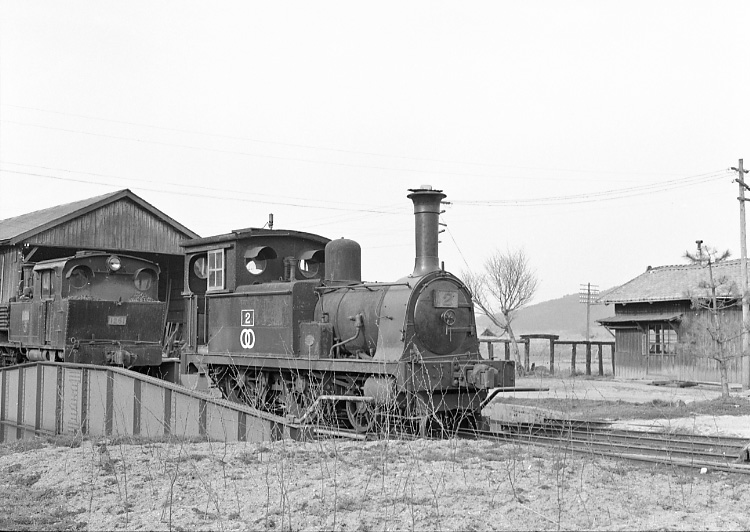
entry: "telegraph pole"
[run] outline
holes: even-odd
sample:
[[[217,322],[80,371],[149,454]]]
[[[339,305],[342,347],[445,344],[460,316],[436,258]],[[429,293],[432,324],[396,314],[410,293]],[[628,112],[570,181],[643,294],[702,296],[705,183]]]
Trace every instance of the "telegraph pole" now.
[[[733,170],[738,172],[739,195],[738,199],[740,203],[741,274],[742,289],[742,328],[741,332],[742,344],[742,378],[744,387],[750,387],[750,350],[750,335],[748,335],[748,316],[750,313],[750,302],[748,298],[748,278],[747,257],[746,234],[745,203],[745,189],[750,190],[744,180],[744,174],[749,172],[743,168],[743,159],[739,159],[739,163],[737,168],[732,167]]]
[[[591,304],[597,304],[591,301],[599,295],[599,290],[598,286],[588,283],[585,285],[581,284],[579,290],[579,302],[587,304],[586,313],[586,341],[590,342],[590,310]]]

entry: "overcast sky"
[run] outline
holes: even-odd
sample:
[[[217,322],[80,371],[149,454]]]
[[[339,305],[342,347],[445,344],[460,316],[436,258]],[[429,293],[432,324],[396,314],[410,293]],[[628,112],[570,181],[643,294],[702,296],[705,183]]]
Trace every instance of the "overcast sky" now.
[[[414,264],[413,217],[407,189],[430,183],[448,195],[439,255],[451,272],[481,267],[489,252],[523,247],[541,282],[535,303],[573,293],[586,281],[606,288],[624,283],[654,265],[678,264],[697,239],[740,256],[738,187],[728,169],[744,156],[750,168],[750,2],[633,1],[467,2],[45,2],[0,0],[0,218],[127,188],[202,236],[264,224],[273,212],[276,226],[357,240],[363,247],[363,275],[366,280],[393,281],[411,272]]]

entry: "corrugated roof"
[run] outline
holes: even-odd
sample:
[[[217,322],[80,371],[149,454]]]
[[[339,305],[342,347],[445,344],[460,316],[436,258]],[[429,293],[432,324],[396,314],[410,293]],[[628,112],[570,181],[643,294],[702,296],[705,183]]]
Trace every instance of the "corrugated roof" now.
[[[0,244],[14,244],[22,240],[110,203],[126,198],[130,199],[190,238],[197,238],[198,235],[169,217],[129,190],[124,189],[114,192],[79,201],[56,206],[36,211],[11,218],[0,220]]]
[[[663,266],[649,269],[644,273],[628,282],[610,291],[599,300],[604,303],[625,303],[687,300],[694,296],[706,297],[710,296],[710,288],[701,287],[702,283],[709,283],[709,268],[705,266],[689,264],[681,265]],[[720,262],[712,265],[714,280],[717,285],[717,296],[724,298],[740,298],[741,277],[740,260],[733,260]]]

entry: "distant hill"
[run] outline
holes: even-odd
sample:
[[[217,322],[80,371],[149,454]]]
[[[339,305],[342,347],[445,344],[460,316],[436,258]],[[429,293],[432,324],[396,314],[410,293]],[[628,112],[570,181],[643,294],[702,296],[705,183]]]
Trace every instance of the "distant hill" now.
[[[561,340],[584,340],[586,335],[586,305],[579,302],[579,294],[571,294],[560,298],[543,302],[526,307],[519,311],[513,323],[513,330],[516,335],[538,333],[559,335]],[[590,329],[592,339],[609,340],[613,338],[606,329],[598,324],[596,320],[614,315],[614,305],[591,305],[591,324]],[[487,317],[477,314],[477,325],[480,333],[488,328],[497,332],[495,327]]]

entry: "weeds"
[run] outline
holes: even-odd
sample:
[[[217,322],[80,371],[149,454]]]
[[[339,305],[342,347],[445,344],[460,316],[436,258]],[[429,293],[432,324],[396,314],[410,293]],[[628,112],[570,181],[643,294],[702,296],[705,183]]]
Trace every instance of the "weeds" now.
[[[160,436],[155,438],[70,438],[53,441],[42,439],[0,445],[0,491],[16,520],[0,522],[6,528],[51,527],[53,514],[65,528],[158,528],[164,530],[210,529],[313,530],[455,529],[482,530],[491,528],[590,529],[624,526],[631,528],[695,528],[701,512],[722,512],[727,528],[747,528],[743,510],[750,504],[750,479],[742,477],[703,475],[682,468],[654,467],[568,452],[565,448],[543,449],[514,444],[458,440],[386,440],[363,442],[324,440],[305,443],[286,440],[260,443],[227,443],[210,440]],[[677,410],[691,406],[662,401],[641,405],[642,409]],[[576,398],[562,405],[578,410],[597,401]],[[31,507],[20,503],[27,500],[44,507],[43,515],[34,520]],[[65,456],[65,467],[44,460],[45,455]],[[45,465],[36,469],[33,456]],[[12,497],[25,492],[26,499]],[[679,514],[680,522],[669,519]],[[657,513],[662,521],[652,521]]]

